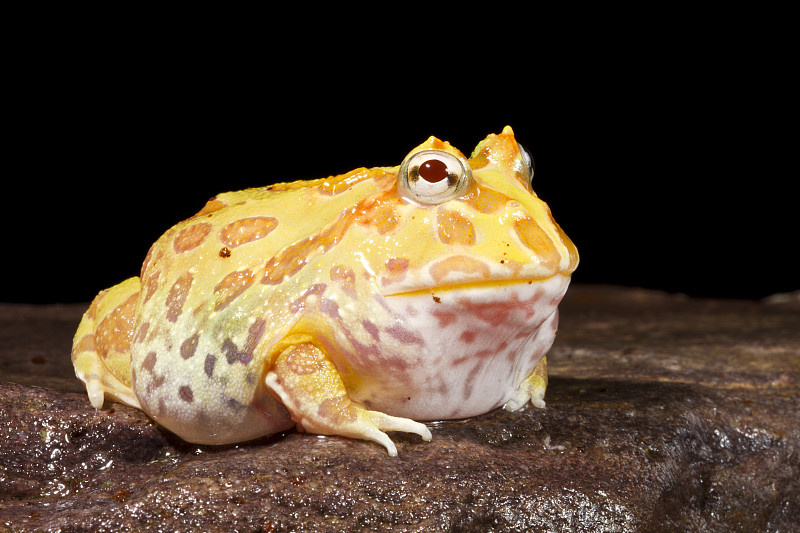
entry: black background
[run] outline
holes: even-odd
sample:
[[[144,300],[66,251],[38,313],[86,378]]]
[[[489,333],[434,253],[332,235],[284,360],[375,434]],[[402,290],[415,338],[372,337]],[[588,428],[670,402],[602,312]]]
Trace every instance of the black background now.
[[[631,29],[622,26],[506,41],[501,37],[474,35],[470,43],[431,42],[390,52],[381,48],[386,32],[351,33],[343,46],[331,46],[332,35],[308,49],[286,41],[278,48],[257,38],[227,44],[199,38],[147,37],[128,30],[121,39],[113,30],[87,35],[63,34],[26,47],[6,83],[15,96],[8,100],[3,226],[5,230],[4,282],[0,302],[88,302],[97,291],[136,274],[151,243],[173,224],[195,213],[214,194],[275,182],[335,175],[360,166],[393,166],[430,134],[447,140],[468,154],[483,137],[510,124],[536,161],[535,189],[578,248],[582,258],[574,282],[638,286],[698,296],[756,298],[799,288],[793,256],[797,247],[796,168],[784,167],[796,128],[782,100],[786,75],[748,33],[733,29],[709,36],[706,25]]]

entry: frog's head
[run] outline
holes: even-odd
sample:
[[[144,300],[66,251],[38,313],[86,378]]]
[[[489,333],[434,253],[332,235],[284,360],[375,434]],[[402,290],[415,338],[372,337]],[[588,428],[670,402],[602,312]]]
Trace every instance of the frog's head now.
[[[501,134],[491,135],[477,145],[469,159],[448,143],[432,137],[411,151],[399,167],[386,168],[387,187],[381,201],[372,201],[372,214],[360,220],[378,233],[359,246],[358,259],[376,274],[382,294],[389,295],[460,286],[543,280],[558,274],[569,276],[578,265],[578,254],[574,245],[553,219],[548,207],[531,188],[533,165],[530,156],[517,142],[510,127],[506,127]]]

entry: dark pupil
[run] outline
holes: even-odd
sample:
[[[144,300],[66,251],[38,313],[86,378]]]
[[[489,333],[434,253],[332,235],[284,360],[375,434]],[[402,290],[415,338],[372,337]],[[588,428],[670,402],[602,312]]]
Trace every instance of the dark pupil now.
[[[439,159],[430,159],[419,165],[418,175],[428,182],[432,183],[436,183],[448,178],[448,172],[447,165]]]

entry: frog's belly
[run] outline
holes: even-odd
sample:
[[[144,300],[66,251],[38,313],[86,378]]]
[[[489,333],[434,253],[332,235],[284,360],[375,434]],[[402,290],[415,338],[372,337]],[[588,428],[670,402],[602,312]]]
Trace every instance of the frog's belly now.
[[[558,322],[557,307],[569,284],[569,277],[558,275],[541,281],[487,285],[419,292],[382,298],[381,306],[391,317],[380,331],[379,349],[367,358],[357,356],[349,362],[360,379],[348,389],[351,398],[370,408],[394,415],[421,420],[430,420],[469,417],[487,412],[506,403],[524,379],[528,377],[553,343]]]

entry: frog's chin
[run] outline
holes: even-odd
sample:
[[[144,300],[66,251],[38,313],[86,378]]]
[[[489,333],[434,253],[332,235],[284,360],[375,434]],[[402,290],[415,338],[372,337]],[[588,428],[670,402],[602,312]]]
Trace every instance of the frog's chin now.
[[[385,296],[381,301],[394,318],[395,337],[408,345],[394,347],[391,334],[381,346],[380,358],[375,363],[388,370],[372,381],[366,381],[353,392],[353,399],[389,414],[423,420],[462,418],[487,412],[506,403],[530,374],[553,342],[557,325],[557,307],[569,284],[569,276],[556,275],[543,280],[514,280],[439,286]],[[374,368],[365,368],[362,372],[374,374]]]

